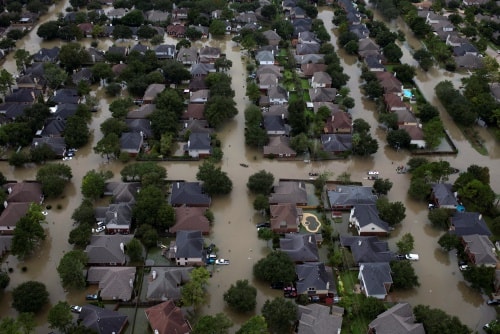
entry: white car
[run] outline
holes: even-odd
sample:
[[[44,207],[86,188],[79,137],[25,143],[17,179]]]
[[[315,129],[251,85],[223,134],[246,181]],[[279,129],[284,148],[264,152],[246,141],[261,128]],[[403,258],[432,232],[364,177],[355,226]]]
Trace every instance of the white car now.
[[[413,254],[409,253],[411,254],[406,254],[405,256],[407,260],[415,261],[419,260],[419,255],[417,254]]]
[[[71,311],[75,313],[80,313],[82,309],[82,306],[75,305],[71,305],[70,308]]]
[[[99,233],[105,230],[105,226],[100,226],[96,228],[95,231],[97,233]]]
[[[230,261],[229,263],[229,260],[223,259],[217,259],[215,262],[216,265],[229,265]]]

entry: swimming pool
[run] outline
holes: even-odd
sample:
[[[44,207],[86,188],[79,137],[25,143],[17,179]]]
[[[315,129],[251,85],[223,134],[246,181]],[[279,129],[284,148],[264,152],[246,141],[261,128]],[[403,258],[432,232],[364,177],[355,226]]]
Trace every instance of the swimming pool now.
[[[411,90],[409,89],[403,89],[403,93],[404,97],[412,99],[410,98],[413,98],[413,94]]]

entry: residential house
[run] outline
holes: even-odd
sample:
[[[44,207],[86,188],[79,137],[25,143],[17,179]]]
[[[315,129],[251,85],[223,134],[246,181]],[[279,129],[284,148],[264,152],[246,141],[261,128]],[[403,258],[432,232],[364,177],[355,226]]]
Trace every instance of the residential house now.
[[[293,8],[297,6],[297,1],[295,0],[284,0],[283,2],[282,0],[282,5],[283,11],[289,11],[289,13],[292,9]]]
[[[270,158],[270,157],[282,159],[287,159],[285,158],[291,159],[295,158],[297,154],[295,150],[290,147],[290,142],[288,137],[280,136],[271,136],[269,140],[268,144],[263,147],[263,151],[264,157]]]
[[[116,19],[120,19],[127,14],[128,10],[129,9],[121,8],[112,8],[106,13],[107,17],[111,20]]]
[[[293,33],[293,37],[298,37],[298,34],[304,32],[313,30],[312,29],[312,19],[308,18],[298,18],[291,21],[294,29]]]
[[[199,51],[199,56],[200,62],[205,63],[215,63],[215,59],[216,61],[221,55],[221,49],[217,47],[203,46]]]
[[[425,334],[426,332],[422,323],[417,323],[410,304],[405,302],[399,303],[393,306],[384,312],[378,315],[377,318],[370,322],[368,332],[368,334],[390,334],[394,333],[403,334]]]
[[[418,125],[399,125],[398,128],[400,129],[404,129],[409,135],[411,139],[410,141],[410,145],[414,145],[418,148],[424,148],[426,147],[426,143],[424,139],[424,136],[422,128]]]
[[[199,103],[189,103],[185,112],[182,114],[181,119],[184,120],[204,120],[204,116],[205,104]]]
[[[307,16],[307,15],[304,9],[300,7],[296,6],[292,8],[291,8],[290,12],[290,16],[292,19],[301,18],[306,18]]]
[[[470,54],[466,54],[463,56],[459,56],[455,57],[455,62],[459,68],[463,68],[471,70],[482,68],[484,66],[483,61],[481,57]]]
[[[317,64],[319,63],[323,64],[324,62],[324,55],[322,54],[308,54],[304,55],[296,55],[294,56],[298,67],[300,67],[305,64]]]
[[[14,183],[7,183],[3,185],[3,189],[7,191],[7,197],[6,201],[9,203],[17,202],[15,203],[31,203],[42,204],[44,199],[41,183],[37,182],[16,182]]]
[[[181,48],[178,52],[176,58],[178,62],[180,62],[185,65],[192,65],[196,63],[198,63],[198,51],[196,47],[184,48],[186,47],[181,47]]]
[[[210,95],[210,90],[206,89],[208,90],[199,90],[195,92],[190,92],[190,97],[189,102],[192,103],[197,103],[204,104],[207,102]]]
[[[18,89],[14,89],[11,94],[6,95],[4,99],[5,103],[20,103],[30,105],[35,103],[42,94],[42,91],[37,89],[31,88],[20,88]]]
[[[167,26],[167,30],[166,30],[168,35],[173,37],[176,38],[185,38],[186,30],[186,26],[178,24],[171,24]]]
[[[296,263],[311,262],[315,262],[319,261],[319,257],[317,243],[315,234],[307,234],[285,233],[284,238],[280,238],[280,250],[289,256],[292,261]]]
[[[431,196],[431,200],[435,207],[439,208],[450,209],[455,209],[459,204],[456,195],[452,190],[452,184],[448,183],[435,183],[431,185],[432,189]]]
[[[330,75],[328,73],[324,72],[315,72],[312,77],[311,80],[311,86],[313,89],[320,88],[330,88],[332,83],[332,79]]]
[[[45,89],[47,81],[46,81],[44,73],[42,75],[44,76],[40,77],[39,77],[32,73],[27,73],[29,74],[22,75],[16,78],[16,83],[17,89],[34,89],[41,90]]]
[[[288,103],[289,96],[289,92],[287,90],[280,86],[275,86],[277,87],[270,87],[268,90],[269,103],[272,104],[283,104]]]
[[[176,50],[175,45],[163,44],[157,46],[154,50],[157,58],[160,59],[173,59],[175,56]]]
[[[117,203],[111,204],[106,207],[97,207],[94,212],[95,212],[96,221],[103,222],[106,227],[106,234],[121,234],[125,235],[130,233],[131,228],[132,216],[132,206],[128,203],[124,203]]]
[[[351,115],[341,110],[337,110],[339,111],[332,112],[331,116],[326,120],[324,128],[324,134],[352,134],[352,120]]]
[[[168,22],[170,15],[168,12],[159,10],[150,10],[145,13],[145,16],[146,20],[154,24],[160,24]]]
[[[339,185],[334,188],[327,191],[328,198],[330,206],[332,210],[351,210],[354,205],[361,204],[376,204],[377,196],[373,192],[373,188],[366,186],[359,186]]]
[[[208,208],[211,203],[211,199],[209,195],[204,192],[199,182],[176,182],[172,184],[170,199],[170,204],[175,207],[185,206],[194,207],[203,207]]]
[[[141,133],[133,132],[125,132],[121,134],[120,141],[120,151],[128,153],[129,155],[133,157],[138,155],[142,147],[144,141],[144,137]]]
[[[153,137],[153,132],[151,126],[151,121],[147,119],[125,119],[125,123],[127,127],[129,132],[137,133],[141,134],[144,139]]]
[[[90,284],[99,284],[99,296],[102,300],[109,301],[128,301],[132,299],[133,290],[136,272],[136,267],[90,267],[87,272],[87,282]]]
[[[150,84],[147,88],[143,96],[143,103],[146,104],[151,104],[155,100],[158,95],[164,91],[166,86],[164,84],[160,84],[154,83],[155,84]]]
[[[296,47],[296,55],[301,56],[299,55],[316,54],[319,52],[320,48],[320,44],[308,43],[304,43],[300,44],[297,44]]]
[[[258,65],[274,65],[275,61],[274,52],[272,51],[261,51],[256,54],[255,59]]]
[[[198,64],[193,64],[191,67],[190,73],[193,78],[196,77],[206,77],[209,73],[213,73],[217,71],[216,70],[214,64],[208,63],[196,63]]]
[[[75,89],[67,88],[63,88],[65,89],[59,89],[55,91],[54,92],[52,97],[50,97],[50,101],[56,103],[63,103],[78,104],[80,101],[80,96],[78,95],[78,91]]]
[[[308,296],[331,297],[337,294],[335,281],[331,267],[327,267],[323,262],[309,262],[302,264],[297,264],[295,267],[297,278],[296,284],[297,294],[301,295],[304,294]]]
[[[191,157],[196,158],[203,158],[208,157],[212,154],[211,141],[211,137],[210,133],[206,132],[194,132],[190,134],[189,139],[187,143],[184,147],[184,151]]]
[[[299,44],[310,44],[308,43],[317,44],[321,44],[321,42],[316,36],[316,34],[310,31],[305,31],[298,34],[298,38],[297,40]]]
[[[169,230],[170,233],[176,233],[181,230],[186,231],[200,231],[204,235],[208,235],[210,231],[210,223],[205,214],[206,214],[207,209],[203,207],[193,207],[184,206],[180,207],[175,207],[175,224]]]
[[[12,102],[11,102],[10,103],[6,103],[0,104],[0,115],[5,118],[3,122],[12,121],[23,115],[24,115],[24,109],[30,106],[29,105]]]
[[[246,24],[251,23],[255,23],[257,22],[257,18],[254,12],[250,11],[246,12],[240,13],[233,19],[234,22],[239,23]]]
[[[194,29],[200,32],[201,34],[201,39],[207,39],[209,36],[209,27],[198,25],[190,25],[189,28]]]
[[[467,43],[462,43],[461,45],[453,47],[453,55],[456,56],[460,56],[469,55],[478,56],[479,52],[475,46],[469,42],[465,42]]]
[[[204,258],[204,240],[201,231],[178,231],[176,234],[176,240],[172,242],[170,246],[169,257],[172,261],[175,261],[178,266],[201,266],[205,265]]]
[[[335,88],[310,88],[309,91],[311,102],[332,102],[334,101],[336,97],[337,91]]]
[[[133,235],[124,235],[116,234],[114,235],[94,235],[91,237],[90,244],[86,247],[85,252],[88,258],[87,264],[90,266],[123,266],[127,263],[128,257],[125,253],[125,245],[133,239]]]
[[[496,102],[500,103],[500,83],[491,83],[490,86],[490,90],[492,95],[496,101]]]
[[[188,85],[188,90],[194,92],[200,90],[204,90],[208,89],[208,87],[205,81],[205,77],[201,76],[196,76],[198,77],[192,77]]]
[[[55,106],[50,108],[52,114],[52,118],[62,120],[66,120],[70,117],[75,115],[77,111],[78,107],[78,104],[70,103],[60,103]]]
[[[107,54],[111,54],[124,58],[128,55],[128,51],[129,51],[128,47],[111,45],[108,49]]]
[[[356,236],[340,235],[340,242],[341,246],[350,249],[356,264],[365,263],[388,263],[394,259],[394,254],[389,249],[388,242],[379,240],[377,236]]]
[[[62,137],[65,129],[66,124],[66,120],[54,119],[48,119],[42,129],[37,131],[36,135],[40,137]]]
[[[212,134],[214,130],[215,129],[211,128],[206,120],[200,120],[195,119],[191,120],[180,121],[180,126],[181,130],[178,133],[178,137],[182,139],[183,140],[192,133],[205,133]]]
[[[281,40],[281,38],[275,31],[271,30],[268,30],[263,32],[264,37],[268,40],[268,44],[271,45],[278,45]]]
[[[181,298],[181,287],[190,280],[190,274],[194,267],[152,267],[149,277],[146,295],[146,299],[150,301],[165,301],[170,300],[175,301]]]
[[[88,22],[84,22],[77,25],[78,29],[82,32],[82,35],[86,38],[91,38],[93,37],[93,33],[92,35],[94,25],[92,23]]]
[[[333,102],[313,102],[309,104],[308,105],[307,107],[310,108],[310,106],[312,103],[312,107],[315,114],[318,113],[319,109],[322,107],[324,107],[328,108],[331,112],[333,114],[338,112],[343,111],[338,104],[334,104]]]
[[[384,262],[380,263],[359,263],[360,268],[358,276],[360,283],[361,287],[361,291],[368,297],[373,297],[378,299],[383,300],[387,297],[388,292],[389,292],[393,282],[391,274],[391,270],[390,266],[388,262]]]
[[[272,105],[265,109],[263,114],[266,115],[279,115],[279,116],[283,115],[284,119],[287,120],[288,118],[289,113],[288,112],[288,105],[284,104],[282,105]]]
[[[460,212],[456,211],[450,219],[450,227],[449,229],[450,233],[454,234],[460,237],[476,234],[479,235],[491,236],[492,234],[487,225],[481,214],[476,212]]]
[[[321,135],[321,141],[322,149],[327,152],[334,154],[340,154],[348,152],[352,150],[352,134],[335,133],[333,134],[325,134]]]
[[[16,225],[19,220],[26,215],[32,203],[26,202],[3,202],[4,209],[0,215],[0,235],[13,235]]]
[[[381,50],[380,46],[373,40],[370,38],[365,38],[367,39],[363,39],[359,40],[358,45],[358,55],[363,58],[367,57],[369,55],[376,55],[380,54],[380,50]]]
[[[293,203],[299,206],[307,206],[307,195],[306,186],[305,182],[301,181],[282,181],[280,180],[278,185],[273,187],[273,192],[269,198],[269,204]]]
[[[143,55],[149,50],[149,47],[145,45],[144,45],[139,42],[140,43],[135,44],[130,50],[130,53],[135,52],[140,54]]]
[[[380,84],[384,90],[385,94],[390,93],[395,94],[401,96],[403,92],[403,86],[402,84],[392,73],[388,72],[376,72],[377,79],[378,79]]]
[[[358,232],[359,236],[387,236],[390,232],[390,228],[387,222],[383,221],[379,216],[379,213],[377,209],[375,204],[369,204],[367,205],[354,205],[352,209],[349,218],[349,222],[354,225]]]
[[[265,129],[268,135],[280,135],[278,136],[288,135],[290,130],[288,125],[286,124],[284,119],[284,115],[268,115],[264,114],[263,121],[264,125],[264,129]]]
[[[382,55],[378,54],[368,54],[363,60],[365,64],[371,72],[381,72],[385,71],[385,67],[382,63],[383,59]]]
[[[141,186],[141,182],[106,182],[104,190],[104,196],[112,196],[111,203],[124,203],[135,204],[135,196],[139,193]]]
[[[278,66],[274,65],[259,65],[256,71],[256,76],[258,77],[264,74],[272,74],[281,79],[283,76],[281,72],[282,68]]]
[[[47,48],[41,48],[39,51],[32,55],[32,60],[35,62],[47,63],[45,62],[55,63],[58,61],[59,57],[60,48],[58,47],[53,47],[49,49]]]
[[[297,208],[296,204],[292,203],[284,203],[280,204],[270,204],[270,220],[271,230],[276,233],[295,233],[299,231],[299,226],[302,215],[302,209]]]
[[[192,330],[190,323],[185,317],[181,309],[175,305],[174,301],[170,300],[150,307],[145,310],[146,317],[148,320],[152,331],[156,334],[189,334]]]
[[[477,266],[496,267],[498,262],[495,245],[494,245],[487,235],[480,235],[474,234],[472,235],[466,235],[462,236],[462,242],[464,246],[464,251],[468,258],[470,262]]]
[[[355,34],[358,38],[358,40],[364,39],[369,37],[370,32],[368,28],[367,28],[365,24],[354,24],[349,26],[349,31]]]
[[[386,110],[389,112],[394,112],[402,110],[407,110],[408,108],[407,104],[403,101],[403,97],[395,94],[389,93],[387,93],[383,95],[385,106],[386,104]]]
[[[82,309],[78,316],[78,323],[98,334],[111,334],[109,333],[121,334],[125,332],[126,325],[128,324],[128,316],[122,314],[116,311],[105,308],[98,307],[91,304],[82,305]]]
[[[267,90],[271,87],[277,87],[278,85],[278,77],[273,73],[264,73],[258,76],[258,78],[259,90]]]
[[[113,74],[116,74],[114,75],[119,76],[128,66],[127,64],[123,63],[120,63],[116,64],[111,67]]]
[[[77,86],[80,82],[84,82],[90,84],[92,83],[93,75],[92,70],[89,68],[81,68],[81,69],[72,74],[71,79],[72,77],[72,82]]]
[[[415,115],[407,108],[408,109],[398,110],[394,111],[394,112],[397,116],[397,124],[399,125],[412,126],[418,126],[419,124],[417,119]]]
[[[336,306],[332,306],[332,312],[330,312],[330,306],[312,303],[307,305],[298,305],[298,327],[297,334],[325,334],[340,333],[342,325],[344,310],[343,308]]]
[[[154,112],[156,108],[156,104],[150,103],[152,104],[142,104],[139,108],[129,111],[126,116],[127,119],[146,119]]]
[[[326,64],[316,63],[318,64],[310,63],[301,64],[300,71],[304,77],[305,76],[307,78],[311,78],[314,74],[316,72],[322,72],[326,71],[327,67],[327,65]]]
[[[172,19],[177,21],[178,20],[187,20],[189,11],[188,8],[181,7],[177,7],[172,10]]]
[[[33,150],[44,145],[47,145],[51,150],[54,154],[56,158],[62,158],[66,152],[66,146],[67,146],[64,138],[62,137],[43,137],[39,138],[34,138],[32,139],[31,150]]]

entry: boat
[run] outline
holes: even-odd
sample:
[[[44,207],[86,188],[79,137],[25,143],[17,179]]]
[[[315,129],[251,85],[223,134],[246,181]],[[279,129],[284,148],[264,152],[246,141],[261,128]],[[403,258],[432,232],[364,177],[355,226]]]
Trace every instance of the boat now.
[[[240,163],[240,166],[247,168],[250,166],[248,164]]]
[[[371,170],[366,173],[369,175],[379,175],[379,172],[375,170]]]

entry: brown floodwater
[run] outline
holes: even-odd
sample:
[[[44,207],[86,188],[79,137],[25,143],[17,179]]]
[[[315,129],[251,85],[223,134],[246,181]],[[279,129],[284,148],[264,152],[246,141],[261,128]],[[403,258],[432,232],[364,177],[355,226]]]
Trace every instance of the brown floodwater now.
[[[245,94],[246,80],[246,59],[241,58],[240,49],[227,36],[223,39],[195,43],[220,47],[234,64],[229,73],[232,77],[239,114],[225,125],[218,135],[222,142],[224,154],[221,166],[233,182],[233,192],[229,195],[213,199],[211,210],[215,213],[215,221],[209,241],[215,243],[219,249],[219,256],[230,260],[231,265],[218,267],[211,280],[209,288],[210,296],[201,311],[206,314],[227,313],[237,326],[247,320],[252,314],[240,315],[230,311],[223,302],[223,294],[236,280],[247,279],[258,289],[256,313],[258,313],[266,300],[278,296],[279,292],[253,279],[252,270],[253,264],[271,251],[266,242],[258,239],[255,224],[261,222],[263,217],[252,208],[253,197],[247,190],[246,183],[250,175],[263,169],[273,173],[276,179],[283,178],[305,179],[311,170],[320,172],[329,171],[334,179],[343,172],[350,172],[352,180],[363,181],[369,169],[378,169],[384,178],[390,178],[395,184],[388,197],[392,201],[402,201],[406,206],[407,217],[401,226],[396,229],[389,240],[392,246],[404,233],[412,233],[415,239],[415,252],[420,254],[420,261],[413,263],[422,286],[407,292],[391,293],[391,300],[406,300],[413,304],[424,304],[439,308],[458,317],[473,329],[477,329],[495,316],[494,309],[486,306],[482,296],[467,287],[462,278],[454,255],[442,252],[438,247],[437,241],[441,233],[431,228],[427,222],[426,204],[414,202],[406,195],[410,175],[396,174],[395,165],[405,164],[410,155],[403,151],[397,152],[385,145],[385,132],[377,128],[374,103],[364,98],[359,89],[361,68],[355,57],[347,55],[338,49],[344,70],[350,77],[348,84],[356,104],[352,111],[353,117],[365,119],[372,127],[372,134],[379,142],[379,151],[371,157],[334,161],[306,163],[302,161],[284,162],[263,159],[261,153],[244,145],[244,110],[248,104]],[[25,281],[34,279],[46,283],[52,305],[63,299],[72,304],[83,304],[85,292],[66,292],[60,285],[56,267],[62,255],[71,248],[67,241],[69,232],[72,228],[71,213],[82,201],[80,190],[82,177],[90,169],[114,171],[116,181],[123,164],[116,161],[109,162],[93,152],[92,148],[102,136],[99,126],[110,115],[108,107],[110,100],[105,97],[101,88],[96,86],[96,95],[100,100],[100,110],[94,114],[90,127],[92,134],[91,143],[79,150],[73,160],[62,162],[71,166],[73,173],[72,183],[67,187],[63,198],[46,200],[53,208],[47,217],[47,238],[36,255],[20,263],[13,256],[8,256],[2,265],[13,268],[11,283],[1,298],[0,316],[15,316],[16,312],[10,306],[12,288]],[[497,146],[491,137],[485,137],[492,152],[490,156],[482,156],[473,150],[447,115],[443,113],[443,119],[459,151],[459,155],[440,157],[461,170],[474,163],[489,167],[493,189],[498,193],[500,188],[497,165],[499,156]],[[432,103],[440,107],[436,100],[433,87],[444,78],[458,83],[460,76],[437,69],[423,74],[419,69],[416,81],[424,96]],[[199,163],[164,162],[169,178],[194,181]],[[36,167],[14,168],[2,162],[0,166],[2,172],[10,179],[22,180],[35,178]],[[36,28],[17,46],[24,47],[32,53],[43,47],[50,47],[61,43],[41,41],[36,34]],[[331,21],[333,14],[329,9],[321,10],[319,16],[332,36],[332,44],[337,45]],[[47,309],[36,317],[40,334],[49,331],[46,322]],[[67,6],[67,1],[52,7],[51,13],[42,18],[42,23],[57,16],[56,12]],[[12,73],[16,70],[13,58],[9,54],[3,66]],[[403,47],[404,60],[413,64],[409,51]],[[100,45],[110,45],[114,41],[106,40]],[[166,35],[166,43],[176,43]],[[248,168],[241,167],[240,163],[249,164]],[[82,43],[88,45],[91,40],[85,39]],[[23,266],[27,268],[26,272],[21,271]],[[409,44],[414,45],[409,37]],[[123,41],[130,44],[135,42]]]

